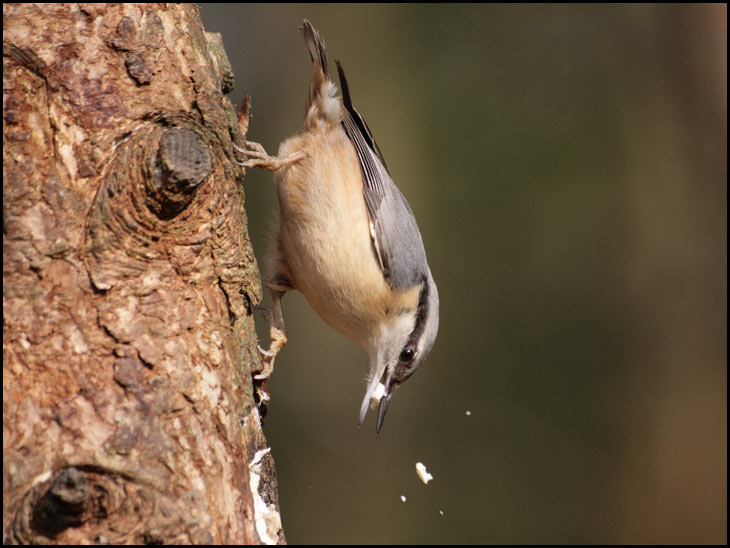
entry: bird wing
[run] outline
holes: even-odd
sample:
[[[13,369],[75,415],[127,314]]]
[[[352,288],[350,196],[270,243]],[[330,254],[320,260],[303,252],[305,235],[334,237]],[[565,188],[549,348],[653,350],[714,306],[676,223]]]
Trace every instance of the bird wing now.
[[[422,277],[426,261],[426,257],[422,239],[410,206],[389,175],[384,158],[367,124],[352,104],[344,71],[338,60],[337,65],[342,91],[345,110],[342,125],[357,154],[363,178],[363,191],[370,222],[370,232],[373,248],[386,280],[395,289],[406,289],[423,282]]]

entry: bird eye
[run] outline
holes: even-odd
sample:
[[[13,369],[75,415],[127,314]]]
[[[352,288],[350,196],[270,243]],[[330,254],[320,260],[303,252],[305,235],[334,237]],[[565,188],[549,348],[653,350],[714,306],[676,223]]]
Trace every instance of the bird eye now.
[[[407,363],[412,361],[415,356],[415,351],[411,348],[406,348],[401,352],[400,357],[400,361],[403,362]]]

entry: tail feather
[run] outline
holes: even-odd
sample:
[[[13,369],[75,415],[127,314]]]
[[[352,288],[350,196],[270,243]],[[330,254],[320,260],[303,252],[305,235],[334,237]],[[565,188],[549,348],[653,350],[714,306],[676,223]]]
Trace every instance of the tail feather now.
[[[305,128],[310,130],[324,125],[329,127],[340,122],[342,115],[341,103],[337,96],[337,89],[331,78],[329,73],[326,48],[324,41],[310,22],[305,18],[300,26],[313,63],[313,77],[309,87],[306,105]]]
[[[328,80],[330,77],[328,67],[327,55],[324,41],[308,19],[303,19],[300,29],[304,36],[305,41],[309,49],[312,60],[315,64],[315,68],[322,73]]]

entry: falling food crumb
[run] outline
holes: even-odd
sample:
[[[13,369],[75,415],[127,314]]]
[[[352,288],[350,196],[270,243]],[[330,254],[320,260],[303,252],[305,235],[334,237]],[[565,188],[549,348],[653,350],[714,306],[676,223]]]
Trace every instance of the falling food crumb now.
[[[434,478],[427,470],[425,466],[420,462],[416,462],[416,470],[419,477],[423,482],[425,485]]]
[[[470,410],[466,410],[465,414],[468,416],[471,416],[471,412]]]
[[[404,502],[405,504],[406,500],[406,496],[405,495],[401,495],[401,497],[400,497],[403,503]]]
[[[374,409],[379,403],[385,394],[385,387],[382,383],[378,383],[371,397],[370,404],[371,409]]]
[[[444,514],[445,513],[441,510],[439,510],[439,514],[443,516]]]

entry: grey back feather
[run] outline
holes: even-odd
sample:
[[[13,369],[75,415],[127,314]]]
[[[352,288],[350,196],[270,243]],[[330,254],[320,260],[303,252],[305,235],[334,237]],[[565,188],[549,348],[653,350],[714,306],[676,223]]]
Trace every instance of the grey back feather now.
[[[387,282],[395,289],[406,289],[422,283],[428,269],[426,255],[420,232],[410,206],[389,175],[382,154],[362,116],[352,106],[348,85],[341,64],[337,62],[345,109],[342,125],[357,154],[363,177],[363,189],[365,202],[372,227],[371,234],[374,250]]]

